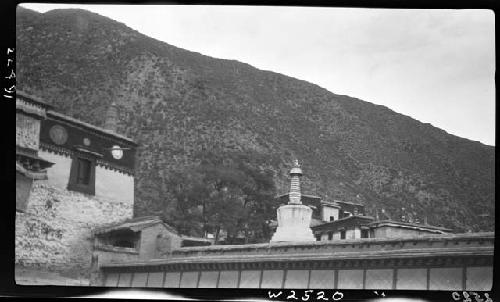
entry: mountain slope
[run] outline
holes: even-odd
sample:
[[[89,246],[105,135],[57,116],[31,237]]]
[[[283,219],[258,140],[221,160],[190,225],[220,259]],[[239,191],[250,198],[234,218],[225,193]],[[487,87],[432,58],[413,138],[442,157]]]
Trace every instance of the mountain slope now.
[[[106,108],[114,100],[119,106],[120,132],[133,138],[141,145],[138,155],[136,190],[136,216],[160,210],[169,197],[165,181],[170,171],[192,164],[195,153],[205,150],[248,150],[267,155],[267,166],[275,171],[275,179],[280,191],[287,191],[287,170],[295,156],[301,160],[305,174],[303,191],[325,197],[365,203],[370,214],[375,215],[383,209],[394,219],[401,214],[401,206],[422,218],[427,216],[429,223],[462,230],[493,230],[494,217],[478,217],[485,213],[494,216],[494,147],[454,136],[428,124],[424,124],[386,108],[346,96],[334,94],[316,85],[269,71],[262,71],[237,61],[216,59],[178,48],[145,36],[116,21],[82,10],[55,10],[42,14],[19,7],[17,14],[17,70],[18,87],[41,96],[65,113],[97,125],[103,125]]]

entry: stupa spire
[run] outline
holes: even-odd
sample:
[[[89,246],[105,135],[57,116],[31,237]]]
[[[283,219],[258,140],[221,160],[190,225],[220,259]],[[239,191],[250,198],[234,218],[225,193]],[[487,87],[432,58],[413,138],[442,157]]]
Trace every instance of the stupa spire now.
[[[289,197],[289,204],[301,204],[301,198],[300,177],[302,176],[302,172],[301,168],[297,159],[294,161],[294,165],[290,171],[291,182],[290,186]]]
[[[105,118],[104,129],[109,130],[115,132],[117,132],[118,120],[118,111],[116,103],[113,101],[109,107],[107,109]]]

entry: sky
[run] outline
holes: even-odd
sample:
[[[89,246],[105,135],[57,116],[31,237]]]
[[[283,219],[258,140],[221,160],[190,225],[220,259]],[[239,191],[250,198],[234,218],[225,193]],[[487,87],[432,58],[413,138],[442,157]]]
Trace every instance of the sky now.
[[[42,13],[55,8],[82,8],[116,20],[146,35],[173,45],[217,58],[238,60],[260,69],[277,72],[316,84],[336,94],[346,95],[384,106],[425,123],[429,123],[452,134],[489,145],[495,145],[495,24],[493,10],[366,9],[362,8],[241,6],[131,5],[27,4],[22,6]]]

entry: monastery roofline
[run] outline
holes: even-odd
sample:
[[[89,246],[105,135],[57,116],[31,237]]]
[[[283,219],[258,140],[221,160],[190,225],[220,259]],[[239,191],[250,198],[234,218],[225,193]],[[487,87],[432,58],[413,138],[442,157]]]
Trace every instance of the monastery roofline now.
[[[151,226],[161,223],[170,231],[176,234],[179,234],[173,227],[162,221],[159,216],[144,216],[140,217],[137,217],[99,227],[94,229],[92,232],[95,235],[97,235],[119,230],[123,230],[128,229],[134,231],[138,231]]]
[[[342,207],[334,202],[328,201],[326,201],[322,200],[321,203],[322,204],[337,208],[341,208]]]
[[[82,127],[88,130],[95,131],[102,134],[115,138],[125,141],[130,144],[137,146],[139,145],[136,142],[130,138],[110,130],[105,129],[82,121],[61,113],[57,112],[53,110],[48,110],[47,115],[56,119],[62,120],[71,124]]]
[[[370,224],[370,226],[382,226],[387,225],[394,226],[411,227],[415,227],[432,230],[438,230],[443,231],[450,232],[453,230],[447,228],[435,226],[424,224],[411,223],[398,221],[390,220],[382,220],[378,221],[375,221]]]
[[[354,205],[361,206],[365,206],[364,204],[352,202],[347,201],[335,200],[334,198],[334,202],[336,203],[340,203]]]
[[[287,242],[241,245],[190,247],[180,248],[172,251],[171,258],[104,264],[103,268],[120,268],[139,266],[153,266],[172,263],[241,262],[281,261],[322,260],[333,259],[337,260],[348,259],[389,259],[415,257],[458,256],[486,255],[492,257],[494,249],[494,232],[483,232],[479,233],[448,234],[444,235],[427,235],[415,237],[397,238],[374,238],[352,239],[333,241]],[[456,247],[448,242],[463,241],[470,242],[467,247],[463,246]],[[370,250],[376,245],[387,245],[392,250]],[[424,244],[432,242],[443,242],[443,246],[435,244],[422,248]],[[339,252],[332,253],[330,249],[341,248]],[[355,245],[363,245],[364,249],[358,249]],[[352,247],[349,252],[342,247]],[[490,244],[483,245],[484,240]],[[240,258],[246,255],[252,257]],[[317,249],[327,249],[321,251]]]
[[[333,225],[347,221],[356,219],[369,220],[374,220],[375,218],[371,216],[361,215],[351,215],[353,216],[344,217],[337,220],[333,221],[326,222],[317,226],[318,227],[322,226],[321,227],[329,225]]]
[[[48,109],[50,109],[54,108],[54,107],[39,97],[35,96],[21,90],[16,90],[16,97],[19,97],[26,101],[31,102],[44,107]]]
[[[372,251],[365,249],[362,251],[349,252],[323,253],[322,254],[313,252],[306,254],[297,254],[283,253],[271,255],[265,254],[253,255],[242,259],[243,253],[238,255],[214,256],[204,255],[204,257],[194,256],[180,256],[167,259],[155,259],[147,261],[137,262],[110,263],[101,265],[103,269],[115,268],[147,267],[151,266],[155,267],[160,265],[175,264],[218,263],[251,263],[291,261],[310,261],[333,260],[360,260],[389,259],[428,258],[444,257],[493,256],[493,246],[485,246],[487,247],[452,248],[454,247],[442,248],[432,248],[416,250],[401,249],[385,251],[384,250]],[[289,257],[293,254],[293,258]]]
[[[276,242],[240,245],[218,245],[194,247],[184,247],[175,250],[172,252],[214,250],[242,250],[256,248],[290,247],[299,246],[304,247],[308,246],[329,245],[348,245],[366,243],[382,243],[387,244],[405,242],[426,242],[452,240],[471,239],[480,239],[487,240],[495,238],[495,232],[479,232],[477,233],[444,234],[432,234],[413,237],[395,238],[368,238],[348,239],[328,241],[314,241],[306,242],[302,241],[288,242]]]
[[[209,239],[200,237],[194,237],[185,235],[181,235],[180,238],[183,240],[194,241],[198,241],[198,242],[200,241],[212,243],[213,242]]]

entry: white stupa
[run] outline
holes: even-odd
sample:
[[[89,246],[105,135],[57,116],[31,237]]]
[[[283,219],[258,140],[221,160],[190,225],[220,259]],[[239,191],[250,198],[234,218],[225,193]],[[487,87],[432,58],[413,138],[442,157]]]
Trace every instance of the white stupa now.
[[[280,206],[277,210],[277,216],[278,226],[275,233],[270,242],[299,241],[315,241],[315,238],[310,228],[310,224],[312,216],[312,209],[309,207],[301,203],[300,177],[302,176],[302,171],[297,160],[295,160],[294,167],[290,170],[291,183],[289,195],[289,201],[287,205]]]

